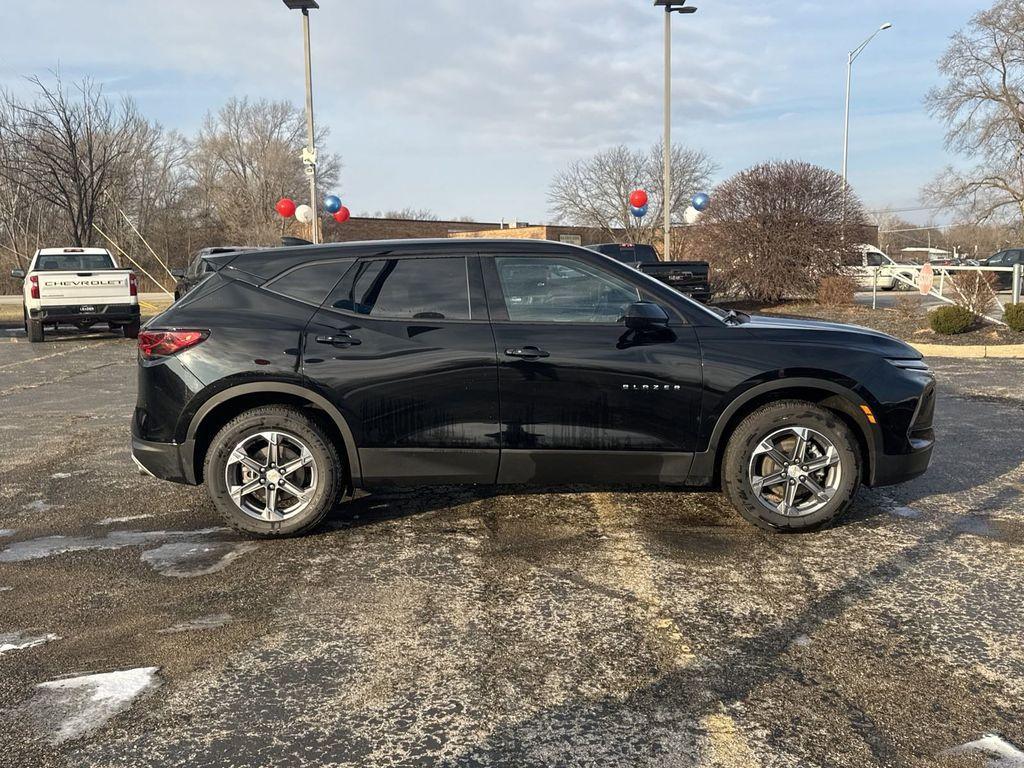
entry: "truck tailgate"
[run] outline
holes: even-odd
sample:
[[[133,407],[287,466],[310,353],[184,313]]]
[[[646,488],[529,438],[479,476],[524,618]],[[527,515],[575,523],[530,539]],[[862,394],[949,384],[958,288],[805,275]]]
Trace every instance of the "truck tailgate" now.
[[[129,269],[91,272],[37,272],[40,290],[40,301],[43,306],[53,306],[75,304],[131,304]]]

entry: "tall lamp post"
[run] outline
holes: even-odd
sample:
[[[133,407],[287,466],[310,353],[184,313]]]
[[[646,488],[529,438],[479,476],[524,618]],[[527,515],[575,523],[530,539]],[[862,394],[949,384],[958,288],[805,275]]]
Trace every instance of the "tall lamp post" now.
[[[850,111],[853,64],[860,55],[879,33],[892,28],[893,24],[886,22],[869,37],[858,47],[849,52],[848,59],[846,91],[844,135],[844,143],[842,173],[844,192],[848,189],[848,167],[849,145]]]
[[[666,262],[671,259],[671,229],[672,207],[671,163],[672,155],[671,129],[672,75],[671,57],[672,49],[671,13],[692,14],[697,11],[697,7],[686,7],[686,0],[681,2],[674,0],[655,0],[654,6],[665,8],[664,43],[664,136],[663,140],[664,150],[664,178],[663,207],[664,247],[663,258]]]
[[[313,233],[312,239],[315,244],[320,242],[319,220],[316,187],[316,169],[317,155],[315,142],[310,36],[309,13],[310,9],[320,9],[317,0],[282,0],[290,10],[301,10],[304,47],[306,96],[307,146],[303,151],[302,158],[309,179],[310,195],[310,203],[314,216],[312,225]]]

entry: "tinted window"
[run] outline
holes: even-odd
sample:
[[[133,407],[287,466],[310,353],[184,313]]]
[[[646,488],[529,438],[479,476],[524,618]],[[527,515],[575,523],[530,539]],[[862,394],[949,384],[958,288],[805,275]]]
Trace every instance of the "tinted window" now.
[[[361,262],[352,279],[345,281],[331,298],[331,304],[335,308],[381,318],[436,320],[468,320],[471,314],[466,257],[384,259]]]
[[[872,267],[878,267],[883,265],[885,261],[882,255],[876,252],[867,252],[866,257],[867,266]]]
[[[627,306],[640,300],[639,290],[619,278],[579,261],[565,258],[533,258],[497,257],[495,261],[510,320],[520,322],[568,322],[617,323],[622,317]]]
[[[986,264],[990,266],[999,266],[1006,262],[1007,252],[1001,252],[994,255],[987,260]]]
[[[113,269],[114,265],[111,256],[107,254],[58,254],[54,255],[41,255],[35,267],[36,271],[87,271],[109,269]]]
[[[351,259],[341,261],[313,264],[292,270],[268,285],[268,289],[311,304],[321,305],[334,287],[355,261]]]

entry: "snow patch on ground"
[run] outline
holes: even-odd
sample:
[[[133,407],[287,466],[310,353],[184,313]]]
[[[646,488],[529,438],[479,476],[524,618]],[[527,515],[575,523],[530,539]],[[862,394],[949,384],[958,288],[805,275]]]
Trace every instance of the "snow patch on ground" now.
[[[23,511],[28,512],[42,513],[51,510],[55,506],[41,499],[37,499],[23,506]]]
[[[59,535],[44,537],[17,542],[0,551],[0,562],[20,562],[44,558],[60,554],[88,550],[110,550],[156,543],[171,538],[200,538],[225,530],[221,528],[213,528],[194,531],[114,531],[103,537],[82,536],[72,537]]]
[[[49,642],[61,639],[60,637],[54,634],[32,635],[28,635],[23,630],[11,633],[0,633],[0,655],[10,652],[39,646]]]
[[[217,614],[179,623],[167,628],[156,631],[159,634],[174,634],[195,631],[199,631],[215,629],[223,626],[230,622],[233,617],[229,614]]]
[[[141,559],[163,575],[184,578],[208,575],[222,570],[243,555],[256,549],[257,545],[253,543],[223,542],[175,542],[164,544],[154,549],[144,552]]]
[[[116,524],[130,522],[154,517],[154,514],[140,514],[142,515],[137,515],[115,518],[106,518],[98,522],[98,525],[103,526],[108,526]]]
[[[73,477],[72,473],[68,472],[58,472],[50,475],[51,479],[67,479]]]
[[[10,586],[0,586],[0,592],[5,592],[12,591],[14,587]]]
[[[57,744],[78,738],[99,729],[112,718],[130,707],[137,697],[159,685],[158,667],[140,668],[50,681],[37,685],[35,694],[26,706],[27,715],[42,730],[46,732],[51,743]]]
[[[958,755],[979,752],[985,754],[990,758],[987,762],[988,768],[1024,768],[1024,752],[995,734],[987,734],[980,739],[945,751],[943,755]]]
[[[18,531],[11,529],[0,529],[0,538],[8,538],[14,536]]]

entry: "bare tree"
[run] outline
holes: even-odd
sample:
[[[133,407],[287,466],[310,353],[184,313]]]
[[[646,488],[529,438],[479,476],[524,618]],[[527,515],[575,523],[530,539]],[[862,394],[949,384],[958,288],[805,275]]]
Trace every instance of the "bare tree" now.
[[[864,236],[865,215],[860,200],[845,192],[842,178],[833,171],[803,162],[790,161],[761,164],[734,176],[714,189],[711,203],[696,229],[692,254],[711,262],[717,285],[727,293],[761,301],[776,301],[786,297],[813,295],[822,278],[843,273],[843,264],[855,259]]]
[[[662,188],[663,168],[662,145],[658,144],[647,151],[632,150],[625,146],[617,146],[586,159],[574,162],[556,175],[551,184],[548,197],[552,216],[556,222],[602,229],[611,240],[618,237],[617,231],[624,231],[629,242],[652,243],[658,240],[662,225],[664,205]],[[674,145],[672,153],[673,189],[670,203],[673,222],[682,222],[684,213],[694,193],[705,189],[718,167],[702,152]],[[631,192],[638,188],[647,190],[650,199],[648,215],[639,221],[632,216],[628,199]]]
[[[103,205],[104,196],[118,181],[127,165],[138,152],[140,135],[145,126],[132,101],[125,98],[117,107],[103,95],[101,87],[87,79],[66,90],[59,77],[51,87],[38,78],[29,78],[38,93],[33,103],[22,103],[8,93],[2,94],[4,123],[0,126],[0,143],[11,143],[14,163],[0,165],[0,173],[7,182],[28,191],[32,197],[52,207],[62,218],[65,237],[74,245],[90,245],[95,237],[93,225]]]
[[[946,123],[948,147],[974,162],[973,169],[948,168],[924,190],[928,198],[948,207],[960,209],[978,221],[1024,218],[1024,3],[1019,0],[1000,0],[989,9],[976,14],[966,28],[957,32],[939,63],[939,70],[946,80],[945,86],[930,91],[926,101],[931,113]]]
[[[304,112],[289,102],[279,101],[232,99],[217,112],[208,115],[190,151],[189,166],[198,197],[208,206],[208,213],[215,218],[228,238],[244,245],[270,242],[282,233],[288,222],[283,222],[274,210],[275,201],[287,195],[302,203],[308,194],[306,179],[301,161],[301,149],[306,145]],[[338,180],[341,160],[335,155],[321,151],[318,168],[318,183],[322,192],[332,190]],[[322,145],[328,131],[321,127],[317,142]]]

